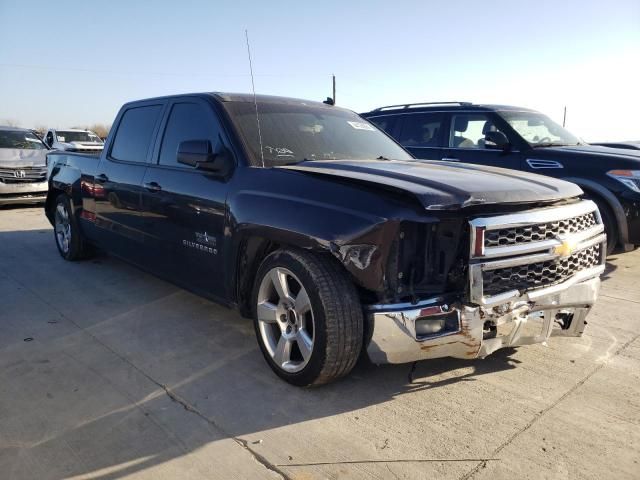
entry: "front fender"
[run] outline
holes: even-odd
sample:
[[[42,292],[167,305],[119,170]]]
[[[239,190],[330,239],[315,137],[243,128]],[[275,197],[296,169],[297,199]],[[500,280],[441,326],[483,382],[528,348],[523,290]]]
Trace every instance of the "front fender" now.
[[[232,258],[236,258],[242,242],[251,237],[258,237],[280,245],[287,245],[330,254],[339,260],[352,276],[356,284],[368,290],[380,292],[384,290],[385,272],[390,249],[399,227],[399,221],[333,204],[305,198],[283,194],[252,191],[243,191],[234,196],[230,201],[230,237],[232,241]]]

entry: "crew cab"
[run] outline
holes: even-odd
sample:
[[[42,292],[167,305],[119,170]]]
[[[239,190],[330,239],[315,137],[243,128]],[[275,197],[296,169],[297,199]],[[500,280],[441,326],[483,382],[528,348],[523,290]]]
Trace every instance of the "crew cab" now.
[[[443,102],[396,105],[378,108],[362,115],[391,135],[417,158],[479,164],[537,173],[567,180],[579,185],[590,199],[598,205],[607,233],[609,254],[617,247],[627,251],[640,244],[640,151],[628,149],[615,149],[586,144],[542,113],[526,108],[498,105],[481,105],[465,102]]]
[[[44,141],[50,149],[76,152],[93,153],[99,154],[105,146],[102,139],[95,133],[90,130],[74,129],[65,129],[63,130],[49,129],[44,137]]]
[[[500,348],[544,342],[552,335],[582,335],[586,316],[596,299],[604,266],[606,243],[601,216],[594,202],[580,199],[583,192],[576,185],[556,179],[497,168],[418,161],[385,134],[353,112],[326,104],[280,97],[205,93],[156,98],[128,103],[120,110],[100,157],[68,152],[48,153],[49,192],[45,208],[60,255],[70,261],[88,257],[96,246],[253,319],[257,340],[266,361],[278,376],[298,386],[325,383],[347,374],[364,350],[374,363],[400,363],[447,356],[469,359],[485,356]]]

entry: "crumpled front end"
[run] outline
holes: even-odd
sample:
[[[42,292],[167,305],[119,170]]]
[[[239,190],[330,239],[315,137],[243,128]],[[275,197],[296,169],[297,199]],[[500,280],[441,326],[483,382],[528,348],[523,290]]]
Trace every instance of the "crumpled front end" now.
[[[373,305],[368,308],[371,335],[367,350],[373,363],[405,363],[424,359],[445,357],[466,358],[482,358],[501,348],[541,343],[556,335],[581,336],[586,324],[586,317],[597,298],[606,255],[606,239],[600,215],[594,202],[584,201],[575,204],[500,216],[475,218],[470,221],[471,234],[468,267],[468,289],[464,296],[456,298],[444,295],[412,304]]]

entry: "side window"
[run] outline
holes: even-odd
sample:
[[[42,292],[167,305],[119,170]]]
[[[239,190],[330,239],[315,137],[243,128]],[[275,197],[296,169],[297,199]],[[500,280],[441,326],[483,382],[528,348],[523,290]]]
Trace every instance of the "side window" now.
[[[452,116],[451,124],[452,126],[449,139],[449,147],[459,148],[480,149],[485,149],[485,136],[487,132],[494,131],[500,131],[486,114],[472,114],[456,114]]]
[[[117,160],[145,163],[147,159],[147,155],[153,138],[154,129],[161,113],[162,105],[148,105],[150,106],[134,107],[126,110],[121,119],[113,142],[113,146],[111,152],[111,157]]]
[[[442,131],[444,124],[445,115],[441,113],[417,113],[415,114],[408,114],[403,116],[402,124],[398,138],[399,143],[407,147],[442,147],[440,140]]]
[[[52,146],[53,142],[53,135],[51,131],[49,131],[46,136],[46,142],[48,146]]]
[[[173,105],[165,130],[160,151],[159,163],[162,165],[190,168],[177,162],[177,152],[179,144],[184,141],[191,140],[209,140],[213,149],[216,145],[220,130],[219,126],[212,112],[203,105],[195,103],[177,103]]]
[[[384,116],[368,118],[368,120],[373,123],[379,128],[387,133],[392,136],[394,127],[396,123],[396,116],[386,115]]]

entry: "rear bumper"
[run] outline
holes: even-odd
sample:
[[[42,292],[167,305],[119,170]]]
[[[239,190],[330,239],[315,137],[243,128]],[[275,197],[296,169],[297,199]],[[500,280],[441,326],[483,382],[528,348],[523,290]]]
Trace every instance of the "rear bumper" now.
[[[367,348],[368,355],[374,363],[406,363],[426,359],[448,357],[467,359],[483,358],[498,349],[545,342],[551,336],[581,336],[586,324],[585,319],[597,298],[603,266],[598,266],[590,272],[592,278],[579,281],[568,281],[562,284],[531,292],[515,300],[496,307],[457,304],[447,305],[439,298],[412,305],[382,305],[369,307],[368,318],[372,327],[372,335]],[[422,335],[416,331],[433,331],[432,325],[445,327],[440,333]]]

